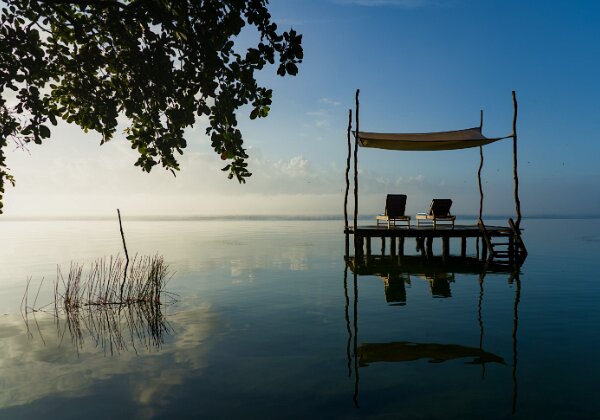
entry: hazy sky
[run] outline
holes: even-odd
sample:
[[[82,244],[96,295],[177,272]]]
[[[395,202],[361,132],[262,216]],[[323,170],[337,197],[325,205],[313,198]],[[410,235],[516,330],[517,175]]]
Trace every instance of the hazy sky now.
[[[224,164],[212,150],[201,123],[188,132],[188,148],[177,177],[156,167],[150,175],[133,166],[137,156],[121,135],[101,147],[99,136],[65,124],[55,128],[51,139],[41,146],[31,145],[28,153],[18,149],[8,153],[8,164],[17,180],[16,188],[6,188],[5,215],[112,215],[118,206],[125,214],[205,215],[210,214],[342,214],[348,109],[353,107],[355,90],[361,89],[361,130],[400,132],[439,131],[466,128],[479,125],[479,110],[484,109],[484,135],[503,136],[512,132],[512,89],[519,99],[519,160],[520,194],[524,214],[600,214],[600,80],[600,1],[447,0],[271,0],[271,13],[282,30],[291,26],[302,34],[305,57],[297,77],[280,78],[271,67],[259,75],[259,80],[275,90],[271,116],[261,121],[248,120],[249,109],[241,109],[240,122],[253,175],[245,186],[228,180],[220,169]],[[475,214],[478,210],[477,172],[479,161],[478,149],[442,152],[394,152],[365,149],[359,150],[360,211],[364,214],[381,212],[386,193],[407,193],[409,213],[425,210],[432,197],[453,198],[455,214]],[[513,213],[512,140],[504,140],[484,148],[485,163],[483,172],[486,214]]]

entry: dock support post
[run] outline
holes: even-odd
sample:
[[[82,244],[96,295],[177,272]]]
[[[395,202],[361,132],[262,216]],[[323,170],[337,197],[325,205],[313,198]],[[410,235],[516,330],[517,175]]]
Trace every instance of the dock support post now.
[[[466,237],[463,236],[461,239],[461,254],[460,254],[462,258],[465,258],[466,256],[466,245],[467,247],[466,241]]]
[[[428,237],[426,241],[426,253],[428,258],[429,258],[433,257],[432,242],[433,244],[433,237]]]
[[[372,252],[371,245],[371,237],[366,237],[366,254],[368,257],[371,256]]]
[[[487,255],[488,251],[486,241],[484,240],[481,241],[482,246],[481,255],[482,261],[486,261],[487,259]]]
[[[447,258],[449,256],[449,252],[450,244],[449,237],[443,237],[442,240],[442,254],[443,258]]]
[[[364,256],[364,237],[355,235],[355,258],[363,258]]]
[[[350,246],[349,245],[349,235],[348,231],[346,231],[345,236],[345,256],[348,257],[349,255],[349,250]],[[347,227],[346,228],[347,230]]]
[[[396,254],[396,241],[397,241],[395,237],[391,237],[390,240],[390,254],[391,256],[395,256]]]
[[[422,257],[425,257],[425,253],[424,238],[422,237],[416,237],[415,240],[416,240],[416,244],[417,252],[421,251],[420,252]]]
[[[385,237],[381,237],[381,255],[383,256],[385,255],[385,251],[386,245]]]
[[[403,256],[404,254],[404,246],[405,238],[403,237],[399,237],[398,252],[398,256]]]

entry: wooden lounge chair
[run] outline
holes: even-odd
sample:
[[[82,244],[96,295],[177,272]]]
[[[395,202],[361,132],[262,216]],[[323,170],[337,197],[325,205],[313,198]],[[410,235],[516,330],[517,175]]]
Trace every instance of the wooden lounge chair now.
[[[428,213],[418,213],[416,216],[417,223],[417,227],[419,227],[421,223],[425,222],[427,223],[431,223],[435,229],[439,221],[446,222],[452,222],[452,228],[454,228],[455,220],[455,216],[451,215],[450,210],[452,203],[452,199],[433,199],[431,203],[430,209]]]
[[[410,216],[405,215],[405,209],[407,196],[402,194],[387,194],[386,200],[385,213],[377,216],[376,217],[378,227],[382,223],[387,223],[388,228],[396,225],[396,221],[406,222],[408,227],[410,227]]]

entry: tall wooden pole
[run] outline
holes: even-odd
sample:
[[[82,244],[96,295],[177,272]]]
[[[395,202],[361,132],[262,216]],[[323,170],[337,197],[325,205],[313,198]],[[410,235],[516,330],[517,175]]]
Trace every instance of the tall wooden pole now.
[[[514,192],[516,211],[516,220],[515,224],[518,230],[520,227],[521,215],[520,202],[518,193],[518,189],[519,183],[517,169],[517,126],[518,106],[516,96],[516,92],[512,90],[512,95],[514,108],[513,127],[513,163],[514,185]]]
[[[349,174],[350,170],[351,156],[351,134],[352,114],[352,110],[349,108],[348,115],[347,142],[348,151],[347,154],[347,163],[345,175],[346,181],[346,186],[344,200],[344,206],[345,228],[345,253],[346,257],[349,256],[349,237],[348,226],[349,228],[348,219],[348,212],[347,208],[348,204],[348,199],[350,184]]]
[[[483,150],[482,146],[479,146],[480,158],[480,163],[478,171],[478,183],[480,195],[479,217],[479,219],[483,221],[482,217],[483,209],[484,194],[483,192],[481,175],[484,162]]]
[[[482,221],[483,203],[484,197],[483,192],[481,176],[482,169],[484,163],[483,150],[482,146],[479,146],[480,158],[480,163],[478,171],[478,183],[480,195],[479,218]],[[480,124],[479,128],[482,129],[483,123],[483,110],[480,110]]]
[[[359,94],[360,90],[357,88],[355,96],[355,105],[356,109],[355,114],[355,121],[356,129],[355,133],[354,154],[354,221],[353,226],[354,232],[355,254],[356,252],[356,247],[358,243],[357,236],[357,228],[358,206],[358,169],[357,160],[358,150],[359,128]]]
[[[348,221],[348,213],[347,209],[350,184],[349,174],[350,170],[351,158],[351,139],[352,111],[350,108],[348,111],[347,143],[348,152],[347,155],[347,163],[345,176],[346,182],[346,186],[344,200],[344,207],[345,225],[346,230],[349,226]]]

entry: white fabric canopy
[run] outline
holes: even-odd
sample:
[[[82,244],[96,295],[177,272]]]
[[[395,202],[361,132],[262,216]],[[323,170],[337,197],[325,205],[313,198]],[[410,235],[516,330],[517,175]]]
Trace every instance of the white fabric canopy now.
[[[392,150],[419,151],[454,150],[482,146],[511,136],[496,138],[488,138],[483,135],[480,127],[454,131],[425,133],[384,133],[358,132],[359,144],[364,147],[368,147]]]

